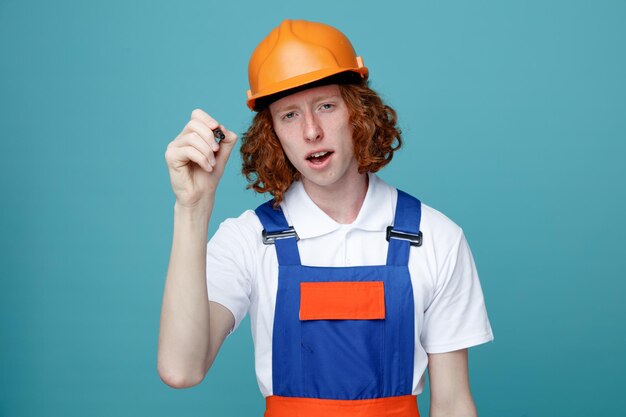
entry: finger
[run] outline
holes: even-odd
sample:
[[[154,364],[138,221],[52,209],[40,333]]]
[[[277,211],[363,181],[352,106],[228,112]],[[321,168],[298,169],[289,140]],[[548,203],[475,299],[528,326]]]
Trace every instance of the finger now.
[[[191,115],[190,120],[198,120],[207,125],[212,131],[220,125],[214,118],[201,109],[197,108],[192,111]]]
[[[212,172],[214,167],[210,164],[208,159],[199,151],[195,148],[191,146],[185,146],[183,147],[177,147],[172,149],[172,159],[174,168],[179,168],[183,166],[188,164],[190,161],[195,163],[208,172]]]
[[[197,119],[193,119],[188,122],[187,126],[190,128],[190,132],[194,132],[198,134],[210,147],[214,151],[212,152],[216,152],[219,148],[218,144],[215,138],[213,131],[205,124]]]
[[[189,146],[193,147],[203,154],[211,164],[213,167],[215,164],[215,154],[203,138],[197,133],[197,132],[194,131],[178,137],[174,142],[175,146],[180,147]]]

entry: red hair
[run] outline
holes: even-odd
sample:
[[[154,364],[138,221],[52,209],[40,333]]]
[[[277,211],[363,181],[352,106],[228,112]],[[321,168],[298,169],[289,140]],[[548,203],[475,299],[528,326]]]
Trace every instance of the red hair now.
[[[402,146],[401,129],[397,125],[397,115],[394,109],[384,104],[378,94],[369,87],[366,80],[356,84],[338,84],[343,99],[347,106],[353,130],[354,153],[357,161],[359,173],[377,172],[392,160],[393,153]],[[299,180],[301,176],[285,155],[278,138],[274,131],[269,107],[267,106],[256,114],[250,127],[243,135],[240,151],[243,159],[242,171],[249,183],[248,187],[259,193],[269,193],[275,198],[275,207],[282,201],[284,193],[294,181]]]

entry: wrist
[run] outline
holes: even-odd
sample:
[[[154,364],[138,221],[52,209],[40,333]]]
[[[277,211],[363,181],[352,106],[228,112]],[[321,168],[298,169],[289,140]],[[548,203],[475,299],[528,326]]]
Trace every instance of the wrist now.
[[[177,201],[174,206],[174,213],[176,217],[180,217],[191,220],[195,222],[199,221],[208,223],[209,218],[211,214],[213,207],[213,201],[212,197],[209,201],[200,201],[195,204],[191,205],[184,205]]]

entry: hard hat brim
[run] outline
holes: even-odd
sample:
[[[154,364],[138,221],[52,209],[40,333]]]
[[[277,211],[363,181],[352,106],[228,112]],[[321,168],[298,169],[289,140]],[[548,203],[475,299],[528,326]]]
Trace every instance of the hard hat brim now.
[[[368,68],[364,66],[353,68],[329,68],[316,71],[290,78],[273,84],[271,89],[260,91],[253,95],[250,90],[246,91],[248,96],[247,105],[251,110],[256,110],[256,101],[261,98],[271,96],[281,92],[287,91],[296,88],[306,86],[306,85],[340,73],[349,72],[357,73],[364,79],[368,79]]]

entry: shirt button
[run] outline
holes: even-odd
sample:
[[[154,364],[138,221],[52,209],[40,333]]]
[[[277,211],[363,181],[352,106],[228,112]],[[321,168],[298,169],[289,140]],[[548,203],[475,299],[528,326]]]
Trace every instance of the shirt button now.
[[[347,265],[351,265],[352,264],[352,260],[350,258],[346,258],[346,263]]]

